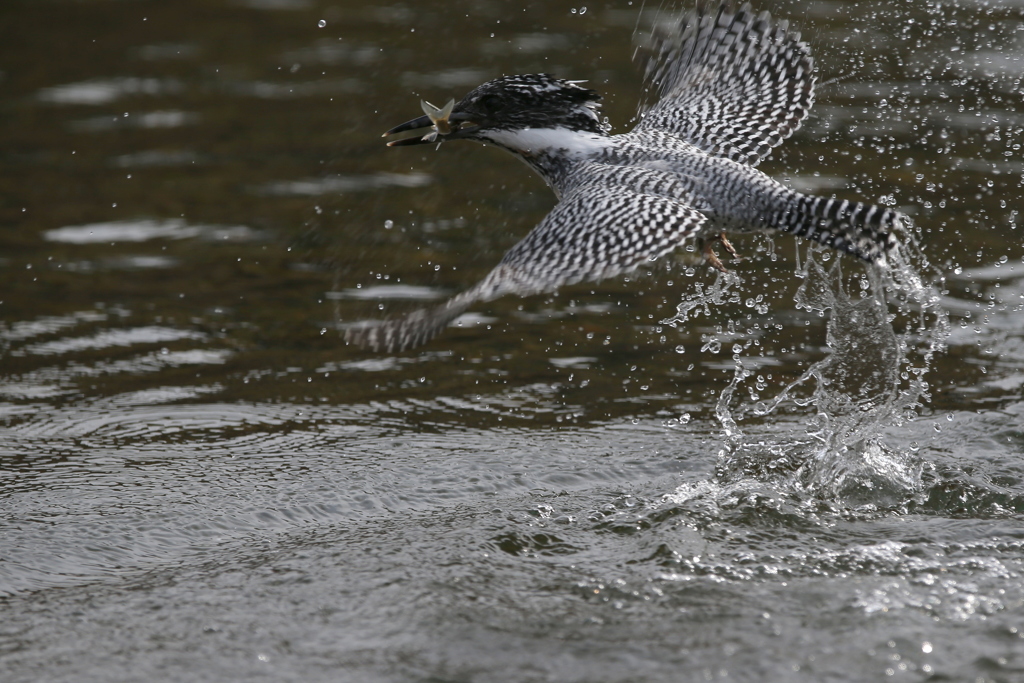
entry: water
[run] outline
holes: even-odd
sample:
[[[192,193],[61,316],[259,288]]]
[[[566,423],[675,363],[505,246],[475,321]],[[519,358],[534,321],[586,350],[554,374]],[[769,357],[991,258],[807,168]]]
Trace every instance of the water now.
[[[504,4],[469,2],[380,5],[312,0],[158,3],[91,1],[0,5],[0,681],[699,681],[1021,680],[1024,676],[1024,431],[1024,253],[1019,232],[1022,124],[1020,88],[1024,11],[1018,2],[818,2],[774,4],[810,40],[824,85],[808,123],[761,167],[797,188],[888,203],[913,216],[918,241],[885,277],[785,238],[736,240],[746,259],[722,277],[686,253],[635,277],[569,288],[555,296],[501,300],[477,306],[423,350],[394,355],[363,353],[340,343],[344,324],[439,301],[479,280],[554,204],[548,190],[511,157],[471,144],[388,150],[379,134],[418,113],[419,97],[441,103],[498,74],[537,71],[590,80],[618,131],[626,126],[642,93],[630,57],[634,30],[657,12],[633,2]]]

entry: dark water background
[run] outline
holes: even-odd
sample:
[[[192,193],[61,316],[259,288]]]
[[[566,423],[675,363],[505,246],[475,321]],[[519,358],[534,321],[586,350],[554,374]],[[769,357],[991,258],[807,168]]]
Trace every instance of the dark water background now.
[[[747,257],[727,280],[683,256],[650,275],[569,288],[557,295],[483,303],[423,350],[391,355],[346,348],[338,331],[347,322],[413,308],[471,286],[552,207],[553,197],[515,158],[472,144],[387,150],[379,134],[418,113],[420,96],[439,104],[498,74],[547,71],[598,87],[615,130],[627,130],[642,92],[632,45],[658,9],[635,2],[322,2],[318,0],[7,0],[0,4],[0,681],[1023,681],[1024,670],[1024,248],[1022,244],[1024,5],[1020,0],[779,2],[770,9],[802,28],[824,80],[811,120],[761,168],[799,188],[891,204],[914,216],[931,270],[919,257],[913,264],[941,299],[923,314],[894,302],[887,318],[861,265],[798,249],[790,238],[736,240]],[[668,324],[682,301],[694,306],[686,320]]]

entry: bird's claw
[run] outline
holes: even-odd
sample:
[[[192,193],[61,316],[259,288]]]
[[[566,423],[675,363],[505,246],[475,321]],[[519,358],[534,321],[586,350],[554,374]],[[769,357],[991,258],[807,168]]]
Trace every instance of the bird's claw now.
[[[714,238],[705,241],[702,248],[702,254],[706,262],[720,272],[725,273],[729,272],[713,249],[713,247],[716,242],[720,243],[725,251],[735,260],[742,260],[735,248],[727,238],[724,232],[717,234]]]

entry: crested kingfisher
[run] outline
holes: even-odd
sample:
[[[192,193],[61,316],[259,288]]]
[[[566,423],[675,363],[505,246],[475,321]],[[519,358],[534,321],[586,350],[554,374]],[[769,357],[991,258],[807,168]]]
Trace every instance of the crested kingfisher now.
[[[800,126],[813,103],[815,79],[809,48],[785,21],[774,21],[768,12],[754,13],[748,3],[733,12],[725,1],[713,12],[694,10],[674,21],[667,31],[654,35],[646,67],[646,81],[658,98],[630,132],[612,136],[599,116],[599,94],[575,82],[543,74],[504,76],[482,84],[458,101],[439,107],[421,101],[424,114],[384,133],[393,147],[467,139],[499,146],[521,158],[545,180],[560,201],[551,211],[483,280],[437,307],[421,309],[401,317],[359,324],[346,330],[346,342],[377,350],[400,351],[429,341],[474,303],[512,294],[523,296],[554,291],[563,285],[607,278],[632,271],[690,242],[700,247],[710,266],[725,270],[712,248],[717,243],[735,257],[725,232],[783,232],[814,241],[881,267],[896,241],[892,230],[906,218],[894,210],[865,203],[808,195],[790,189],[756,169],[757,164]]]

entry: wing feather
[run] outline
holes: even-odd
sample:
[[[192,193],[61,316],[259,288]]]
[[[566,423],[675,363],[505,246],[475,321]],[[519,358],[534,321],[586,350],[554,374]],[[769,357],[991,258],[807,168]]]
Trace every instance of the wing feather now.
[[[697,233],[706,220],[705,216],[693,207],[668,197],[630,191],[620,187],[589,183],[578,186],[560,202],[529,235],[507,252],[497,267],[473,287],[437,307],[418,310],[398,318],[361,324],[347,329],[345,338],[348,343],[377,350],[400,351],[424,343],[439,333],[452,321],[476,302],[491,300],[507,294],[529,295],[554,291],[564,285],[606,278],[633,270],[675,249]]]
[[[814,101],[813,63],[808,46],[800,40],[800,34],[788,31],[787,21],[773,21],[767,11],[755,16],[748,3],[732,14],[724,1],[714,14],[693,11],[655,30],[646,69],[646,81],[661,98],[644,115],[635,132],[658,130],[674,134],[709,153],[754,165],[799,128]]]

